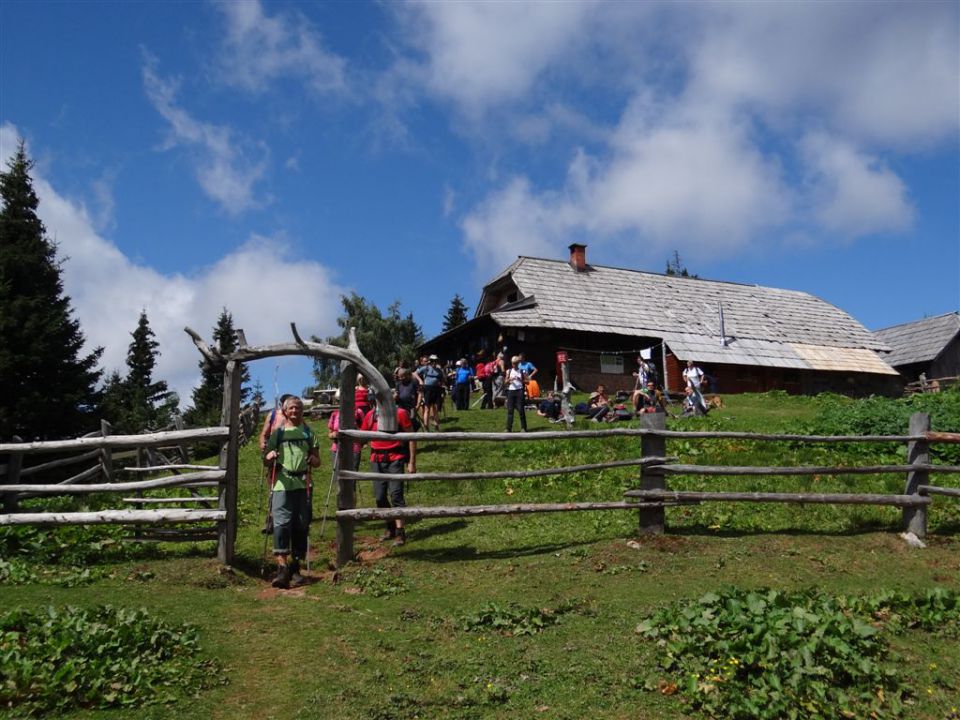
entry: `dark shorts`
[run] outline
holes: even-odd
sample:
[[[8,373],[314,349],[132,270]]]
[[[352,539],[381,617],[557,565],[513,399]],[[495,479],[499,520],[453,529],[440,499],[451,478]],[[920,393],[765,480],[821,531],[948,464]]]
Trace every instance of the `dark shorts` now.
[[[441,398],[441,386],[437,385],[423,385],[423,393],[424,403],[429,406],[438,405]]]

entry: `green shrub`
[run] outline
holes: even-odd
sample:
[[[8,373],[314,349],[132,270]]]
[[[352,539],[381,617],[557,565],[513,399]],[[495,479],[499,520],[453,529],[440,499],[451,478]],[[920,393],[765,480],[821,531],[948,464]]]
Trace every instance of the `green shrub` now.
[[[671,682],[647,680],[644,687],[669,692],[679,691],[688,704],[712,717],[740,719],[801,719],[827,717],[901,717],[904,699],[912,693],[885,663],[889,648],[880,631],[888,622],[894,631],[909,627],[955,630],[960,616],[960,595],[938,588],[918,597],[889,592],[870,598],[837,598],[815,590],[795,592],[730,589],[706,594],[697,600],[676,603],[651,615],[637,626],[637,634],[656,640],[662,648],[660,667],[671,674]]]
[[[524,608],[512,603],[505,605],[489,602],[476,611],[462,616],[460,620],[460,629],[469,632],[493,631],[506,635],[533,635],[559,622],[561,616],[574,610],[576,605],[572,603],[564,604],[557,608]]]
[[[217,663],[200,659],[198,631],[189,625],[173,625],[152,617],[147,611],[104,606],[88,609],[69,607],[59,609],[49,606],[35,610],[19,608],[0,615],[0,707],[13,708],[27,715],[39,715],[77,708],[103,708],[117,706],[135,706],[175,701],[180,693],[195,692],[221,680],[222,674]]]

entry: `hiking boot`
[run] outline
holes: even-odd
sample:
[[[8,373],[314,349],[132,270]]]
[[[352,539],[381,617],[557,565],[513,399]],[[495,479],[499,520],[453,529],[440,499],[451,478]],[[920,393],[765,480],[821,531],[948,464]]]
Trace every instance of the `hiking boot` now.
[[[277,573],[272,583],[272,586],[281,589],[287,589],[290,587],[291,579],[291,571],[289,565],[279,565]]]
[[[290,566],[290,585],[293,587],[299,587],[306,584],[306,578],[301,573],[301,566],[299,561],[295,560]]]
[[[393,546],[397,547],[405,545],[406,541],[406,534],[404,528],[399,528],[397,531],[396,537],[393,542]]]
[[[394,521],[387,521],[386,529],[384,533],[380,539],[381,542],[385,542],[391,540],[395,538],[397,533],[397,529]]]

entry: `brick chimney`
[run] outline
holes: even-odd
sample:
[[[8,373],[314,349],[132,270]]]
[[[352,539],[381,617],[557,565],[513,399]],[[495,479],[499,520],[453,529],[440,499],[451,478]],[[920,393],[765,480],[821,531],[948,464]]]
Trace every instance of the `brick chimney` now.
[[[572,268],[578,272],[582,272],[586,270],[586,245],[574,243],[569,245],[570,257],[569,262]]]

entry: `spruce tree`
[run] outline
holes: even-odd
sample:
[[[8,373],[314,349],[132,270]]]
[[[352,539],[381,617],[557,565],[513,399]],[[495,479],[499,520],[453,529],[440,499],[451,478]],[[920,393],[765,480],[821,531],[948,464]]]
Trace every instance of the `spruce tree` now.
[[[219,425],[222,408],[224,373],[223,368],[213,368],[203,359],[199,364],[201,371],[201,383],[192,393],[192,406],[185,414],[186,423],[194,427],[207,427]],[[213,339],[221,354],[228,355],[238,348],[238,338],[231,314],[224,306],[213,331]],[[241,371],[241,404],[245,403],[249,397],[249,372],[245,364]]]
[[[442,332],[446,332],[467,322],[467,307],[459,294],[456,293],[444,318],[442,328]]]
[[[83,354],[85,338],[73,314],[69,297],[63,291],[60,262],[56,259],[56,247],[48,238],[43,224],[37,215],[38,199],[34,191],[30,174],[32,166],[21,139],[17,151],[0,174],[0,196],[3,205],[0,211],[0,440],[10,440],[14,434],[28,440],[74,437],[94,428],[99,395],[95,388],[102,372],[96,367],[103,348]]]
[[[131,334],[133,338],[128,349],[127,360],[128,373],[124,381],[126,415],[123,419],[124,430],[128,432],[138,432],[148,428],[156,430],[170,422],[176,405],[175,395],[168,390],[167,384],[164,380],[153,381],[153,374],[157,361],[159,344],[151,327],[145,310],[141,310],[137,327]]]

